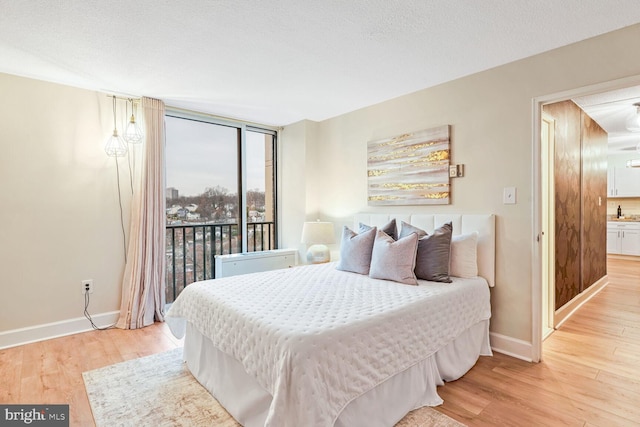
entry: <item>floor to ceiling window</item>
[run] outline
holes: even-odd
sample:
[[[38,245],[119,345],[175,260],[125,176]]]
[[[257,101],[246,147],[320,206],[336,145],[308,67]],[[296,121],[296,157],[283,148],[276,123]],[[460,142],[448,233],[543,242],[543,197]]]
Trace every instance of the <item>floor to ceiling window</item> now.
[[[166,131],[166,178],[167,302],[173,301],[183,288],[192,282],[215,277],[215,255],[260,251],[277,248],[276,171],[276,131],[239,123],[210,119],[205,116],[168,112],[165,117]]]

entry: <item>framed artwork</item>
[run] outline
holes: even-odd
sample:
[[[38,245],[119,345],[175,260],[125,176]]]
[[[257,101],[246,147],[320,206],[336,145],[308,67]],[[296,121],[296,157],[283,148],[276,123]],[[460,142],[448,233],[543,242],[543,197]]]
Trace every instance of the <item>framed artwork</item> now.
[[[448,124],[439,127],[368,142],[368,204],[373,206],[394,205],[417,205],[450,204],[450,194],[449,168],[450,160],[450,128]]]

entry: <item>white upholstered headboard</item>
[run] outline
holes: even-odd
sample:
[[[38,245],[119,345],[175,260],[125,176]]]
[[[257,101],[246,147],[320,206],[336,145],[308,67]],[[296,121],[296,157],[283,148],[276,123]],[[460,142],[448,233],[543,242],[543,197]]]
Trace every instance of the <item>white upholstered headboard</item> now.
[[[465,234],[477,231],[479,234],[477,252],[479,276],[485,278],[491,287],[495,286],[495,215],[491,214],[394,214],[369,213],[359,213],[354,216],[354,229],[357,230],[358,224],[362,223],[372,226],[381,227],[388,223],[391,219],[396,218],[398,230],[402,221],[423,229],[428,233],[432,233],[435,229],[448,222],[452,222],[453,230],[453,235]]]

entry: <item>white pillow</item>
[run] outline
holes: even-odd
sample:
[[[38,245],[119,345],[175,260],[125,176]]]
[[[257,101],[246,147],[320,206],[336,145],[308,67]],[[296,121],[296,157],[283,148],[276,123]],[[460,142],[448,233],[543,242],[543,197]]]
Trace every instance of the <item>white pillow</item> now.
[[[456,277],[467,278],[477,277],[478,273],[477,260],[477,248],[478,232],[468,234],[452,236],[451,242],[450,263],[449,274]]]

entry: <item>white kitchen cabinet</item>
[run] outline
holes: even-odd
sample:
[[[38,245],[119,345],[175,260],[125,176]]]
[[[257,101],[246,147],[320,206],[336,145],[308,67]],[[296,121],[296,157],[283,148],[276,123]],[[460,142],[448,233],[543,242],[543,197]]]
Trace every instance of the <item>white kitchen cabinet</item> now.
[[[640,229],[635,230],[629,229],[622,229],[622,235],[620,240],[621,244],[621,254],[631,255],[635,255],[640,256]]]
[[[607,229],[607,253],[614,254],[619,254],[621,250],[620,247],[620,243],[619,236],[620,238],[620,233],[617,228],[615,228],[608,226]]]
[[[608,197],[615,197],[615,178],[614,173],[615,169],[610,167],[607,171],[607,193]]]
[[[640,168],[624,168],[610,168],[608,171],[608,197],[640,197]]]
[[[616,222],[608,222],[607,229],[607,253],[616,254],[640,256],[640,222],[628,222],[624,223]]]

